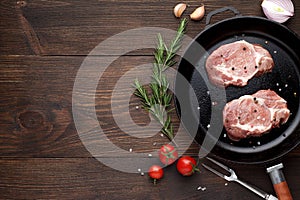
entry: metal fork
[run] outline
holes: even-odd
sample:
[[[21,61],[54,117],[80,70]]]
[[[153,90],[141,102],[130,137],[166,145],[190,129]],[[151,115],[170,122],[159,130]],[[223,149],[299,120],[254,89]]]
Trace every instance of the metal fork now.
[[[269,194],[256,187],[242,181],[238,179],[237,175],[236,174],[232,169],[217,161],[209,157],[206,157],[208,160],[222,168],[230,173],[230,176],[225,175],[214,169],[205,164],[202,164],[203,167],[217,175],[228,181],[233,181],[238,183],[245,187],[256,194],[264,199],[269,200],[278,200],[276,197],[271,194]]]

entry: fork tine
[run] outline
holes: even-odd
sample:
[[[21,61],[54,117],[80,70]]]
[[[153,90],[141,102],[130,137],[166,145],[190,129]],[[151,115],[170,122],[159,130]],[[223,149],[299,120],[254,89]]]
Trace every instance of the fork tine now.
[[[233,171],[228,167],[221,163],[209,157],[206,157],[206,158],[215,164],[229,172]]]
[[[225,175],[208,166],[202,163],[202,166],[208,170],[221,177],[225,179]]]

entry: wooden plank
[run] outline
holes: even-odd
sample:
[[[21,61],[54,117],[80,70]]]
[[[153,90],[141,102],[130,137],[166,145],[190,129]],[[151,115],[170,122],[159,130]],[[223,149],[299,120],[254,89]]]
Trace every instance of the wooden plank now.
[[[87,55],[93,48],[106,39],[112,36],[127,30],[135,28],[148,27],[158,27],[176,30],[179,20],[174,17],[172,12],[175,1],[145,1],[141,0],[123,1],[97,1],[95,0],[87,2],[66,0],[62,1],[46,1],[42,0],[32,1],[12,1],[6,0],[0,2],[0,17],[1,21],[0,38],[0,53],[3,55]],[[263,16],[260,6],[259,0],[249,7],[247,1],[221,1],[217,4],[212,0],[205,1],[206,9],[206,13],[225,6],[232,6],[239,10],[243,15],[248,15]],[[189,21],[186,34],[193,38],[205,27],[205,19],[199,22]],[[295,17],[285,24],[300,35],[300,21]],[[226,12],[213,17],[212,22],[216,22],[234,15],[230,12]],[[190,6],[182,17],[188,17],[189,13],[199,5],[199,1],[189,1]],[[295,4],[296,10],[300,10],[299,4]]]
[[[260,199],[256,195],[239,185],[235,183],[230,183],[226,186],[226,181],[208,171],[200,167],[201,172],[191,177],[183,177],[176,172],[175,164],[165,169],[165,173],[164,178],[154,185],[145,173],[144,177],[139,174],[131,174],[120,172],[105,166],[92,158],[64,158],[58,159],[31,158],[27,159],[0,159],[0,173],[1,177],[0,186],[0,195],[2,199],[102,199],[183,199],[215,199],[222,196],[222,200],[241,199],[239,200]],[[240,166],[235,164],[232,168],[240,168],[237,172],[241,179],[253,184],[270,193],[274,193],[272,187],[271,182],[263,167],[248,165]],[[290,159],[285,162],[285,175],[290,187],[295,200],[300,198],[300,189],[297,181],[300,177],[300,173],[298,169],[299,157],[295,160]],[[206,191],[197,190],[198,186],[206,187]]]
[[[72,107],[72,92],[76,75],[84,57],[59,56],[55,57],[23,56],[2,56],[0,66],[0,124],[1,128],[0,137],[0,156],[5,157],[91,157],[84,147],[78,135],[74,122]],[[150,75],[152,66],[153,56],[123,56],[112,63],[101,76],[99,84],[96,79],[97,90],[86,89],[83,83],[83,90],[79,90],[81,98],[79,102],[80,106],[79,114],[89,116],[86,112],[92,106],[85,102],[85,98],[96,94],[96,112],[98,119],[91,120],[87,117],[88,130],[91,134],[88,143],[95,142],[97,134],[93,132],[96,127],[91,122],[100,123],[103,133],[97,141],[101,143],[107,144],[107,138],[112,142],[127,152],[131,147],[136,152],[148,152],[152,151],[169,140],[160,136],[158,126],[146,129],[150,119],[147,113],[142,110],[139,100],[131,94],[135,91],[132,86],[135,77],[141,77],[141,81],[145,81],[145,73]],[[175,110],[172,114],[176,132],[179,122]],[[85,80],[91,79],[97,71],[91,70]],[[110,152],[111,156],[122,156],[123,152]],[[104,152],[92,156],[107,156],[108,152]],[[115,119],[118,118],[122,124],[121,129]],[[118,84],[123,87],[119,89],[114,89]],[[187,143],[183,137],[179,142]],[[122,76],[124,82],[118,83]],[[144,63],[151,63],[142,68]],[[125,75],[133,70],[130,76]],[[102,67],[99,59],[97,63]],[[114,107],[116,112],[111,112]],[[182,133],[189,138],[187,134]]]

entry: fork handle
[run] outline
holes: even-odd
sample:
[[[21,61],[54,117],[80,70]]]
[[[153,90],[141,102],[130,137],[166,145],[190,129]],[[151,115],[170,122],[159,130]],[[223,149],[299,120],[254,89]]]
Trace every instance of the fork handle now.
[[[278,200],[277,198],[270,194],[268,194],[255,186],[249,184],[240,180],[241,179],[236,179],[235,181],[245,187],[259,196],[266,200]]]
[[[279,164],[268,168],[267,171],[269,173],[271,180],[273,184],[274,189],[279,199],[280,200],[293,200],[292,196],[287,183],[285,179],[284,175],[282,171],[283,165],[282,163]]]
[[[273,185],[276,193],[279,199],[280,200],[291,200],[293,199],[287,183],[288,182],[284,181]]]

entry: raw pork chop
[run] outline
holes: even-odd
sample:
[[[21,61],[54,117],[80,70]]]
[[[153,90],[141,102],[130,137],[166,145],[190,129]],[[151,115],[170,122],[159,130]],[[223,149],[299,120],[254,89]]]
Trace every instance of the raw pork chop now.
[[[248,81],[255,76],[258,76],[271,71],[274,65],[273,60],[269,52],[258,44],[251,44],[243,40],[223,45],[211,53],[206,62],[206,68],[210,81],[214,84],[227,87],[228,85],[243,86],[247,85]]]
[[[223,112],[223,123],[229,137],[231,139],[235,141],[251,136],[260,136],[265,133],[269,132],[272,128],[277,127],[284,123],[288,120],[290,113],[289,109],[287,107],[287,102],[273,91],[271,90],[261,90],[252,95],[246,95],[242,96],[238,99],[233,100],[225,105]]]

